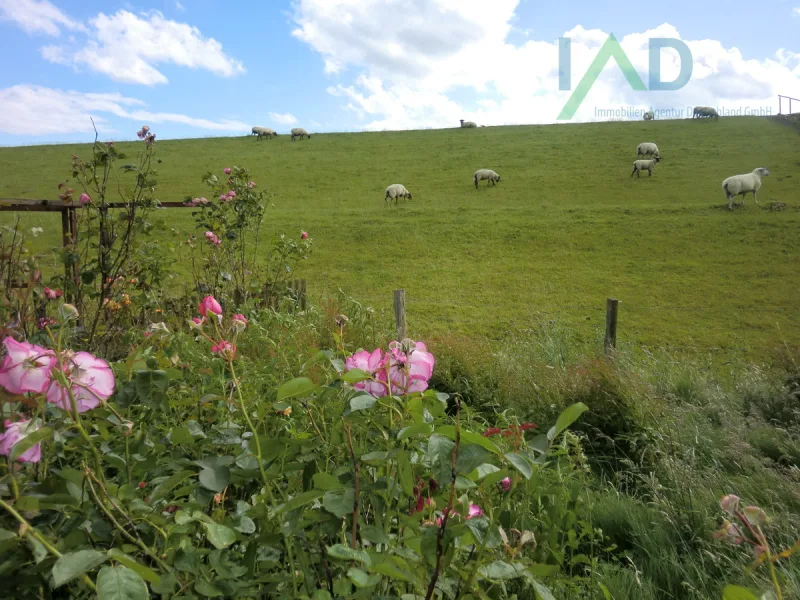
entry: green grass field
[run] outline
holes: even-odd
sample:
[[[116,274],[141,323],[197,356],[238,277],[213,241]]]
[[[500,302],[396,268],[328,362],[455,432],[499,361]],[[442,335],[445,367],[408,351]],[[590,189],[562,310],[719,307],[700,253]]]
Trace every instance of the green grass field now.
[[[286,136],[260,142],[248,137],[158,141],[159,196],[164,202],[207,192],[200,175],[235,164],[249,168],[256,181],[271,192],[274,205],[267,213],[266,231],[274,235],[308,230],[315,241],[314,255],[302,271],[312,294],[333,293],[337,288],[379,309],[391,309],[391,290],[406,289],[410,329],[419,336],[450,332],[496,338],[535,319],[557,319],[591,341],[602,333],[606,296],[620,298],[619,343],[760,355],[783,343],[800,344],[800,236],[798,131],[765,118],[724,118],[717,121],[663,121],[319,135],[294,143]],[[87,145],[0,148],[0,197],[57,198],[56,184],[69,178],[70,154],[89,155]],[[744,208],[729,211],[720,184],[726,176],[747,172],[761,165],[770,169],[755,206],[750,195]],[[656,141],[664,158],[651,177],[629,178],[638,143]],[[61,229],[56,216],[39,213],[25,216],[25,224],[46,227],[43,244],[58,244]],[[386,185],[400,182],[410,189],[414,200],[387,208],[382,198]],[[471,173],[483,167],[495,169],[503,178],[496,188],[473,188]],[[189,210],[159,213],[167,225],[189,233],[193,225]],[[787,203],[784,211],[768,210],[775,200]],[[122,151],[133,151],[135,143],[120,143]],[[14,220],[10,213],[0,213],[5,224]]]

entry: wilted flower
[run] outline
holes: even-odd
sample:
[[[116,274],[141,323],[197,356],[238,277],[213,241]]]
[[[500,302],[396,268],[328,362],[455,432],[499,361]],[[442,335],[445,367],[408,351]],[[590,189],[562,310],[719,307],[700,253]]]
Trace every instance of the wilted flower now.
[[[39,235],[44,232],[44,229],[40,227],[32,227],[30,231],[33,236],[36,237]]]
[[[195,198],[194,201],[197,204],[204,205],[209,203],[208,199],[204,197],[199,197],[201,198]]]
[[[768,520],[766,513],[760,508],[756,506],[748,506],[741,510],[745,517],[752,525],[761,526],[765,525]]]
[[[222,194],[219,196],[219,200],[225,202],[229,201],[228,195]]]
[[[79,198],[80,204],[85,205],[92,202],[92,201],[91,197],[87,194],[86,193],[82,193]]]
[[[470,504],[468,512],[467,519],[470,519],[484,515],[484,512],[481,507],[475,504]]]
[[[206,239],[213,245],[217,246],[221,246],[222,242],[218,237],[217,235],[210,231],[206,231],[205,234]]]
[[[147,133],[145,137],[145,142],[148,147],[152,144],[155,143],[156,137],[156,135],[151,133]]]
[[[723,497],[720,502],[720,505],[723,511],[731,515],[735,515],[735,514],[738,509],[740,499],[737,495],[730,494]]]
[[[349,319],[346,315],[342,314],[340,314],[335,318],[335,322],[338,327],[342,327],[346,325],[349,321]]]
[[[309,234],[305,231],[302,231],[301,234],[300,238],[303,240],[307,239]]]
[[[43,291],[46,298],[52,300],[54,300],[62,295],[61,290],[55,290],[48,287],[45,287]]]
[[[448,514],[448,519],[456,518],[461,517],[457,511],[448,512],[448,509],[445,507],[443,510],[442,515],[437,518],[435,522],[437,526],[442,526],[443,517]]]
[[[492,427],[485,430],[482,435],[485,437],[491,437],[497,435],[498,435],[502,432],[501,428],[496,427]]]
[[[75,306],[71,304],[65,303],[58,307],[59,316],[65,321],[76,319],[79,317],[79,312]]]
[[[112,370],[106,361],[98,358],[87,352],[78,352],[64,360],[61,369],[68,382],[79,413],[92,409],[108,399],[114,393],[115,378]],[[54,378],[47,392],[47,400],[65,410],[72,411],[72,406],[68,391]]]
[[[38,329],[42,330],[49,326],[58,324],[57,320],[51,317],[42,317],[37,321],[37,325]]]
[[[157,323],[151,323],[148,329],[148,331],[152,334],[167,335],[171,333],[164,322],[159,322]]]
[[[224,174],[229,174],[231,173],[231,169],[228,167],[224,168]]]
[[[14,446],[29,435],[39,429],[39,425],[28,420],[20,421],[12,423],[9,419],[4,422],[5,430],[0,436],[0,454],[10,456]],[[20,462],[39,462],[41,458],[41,444],[38,442],[22,453],[17,459]]]
[[[111,311],[116,311],[121,309],[122,307],[120,303],[114,300],[109,300],[108,302],[104,303],[106,308],[107,309]]]
[[[195,329],[201,330],[206,321],[206,317],[193,317],[189,322],[190,328]]]
[[[228,359],[233,357],[236,351],[235,347],[229,342],[225,340],[221,340],[214,345],[213,345],[211,349],[214,353],[218,354],[224,358]]]
[[[498,482],[498,485],[503,492],[508,492],[511,488],[511,481],[510,477],[507,477]]]
[[[722,528],[716,532],[713,536],[716,539],[724,539],[724,540],[737,545],[741,544],[745,538],[740,528],[736,524],[726,521]]]
[[[131,303],[131,299],[129,295],[130,294],[124,293],[121,296],[121,301],[123,306],[129,306]]]
[[[243,331],[247,327],[248,323],[247,319],[241,314],[236,314],[232,316],[232,324],[235,329],[239,332]]]
[[[235,190],[228,190],[230,191],[226,194],[229,198],[233,198],[236,197],[236,193]]]
[[[248,187],[251,188],[256,187],[256,183],[254,181],[250,181],[248,184]]]
[[[523,431],[527,431],[531,429],[537,428],[539,426],[535,423],[529,422],[527,422],[520,425],[520,429]]]
[[[22,394],[27,392],[42,393],[46,391],[51,379],[51,372],[56,363],[55,355],[51,350],[26,342],[19,342],[9,336],[2,340],[7,352],[0,367],[0,385],[12,394]]]

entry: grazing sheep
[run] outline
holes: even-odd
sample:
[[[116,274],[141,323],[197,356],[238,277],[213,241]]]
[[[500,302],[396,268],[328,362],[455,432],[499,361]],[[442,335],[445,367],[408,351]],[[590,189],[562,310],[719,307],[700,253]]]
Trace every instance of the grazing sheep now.
[[[693,114],[692,118],[703,118],[707,117],[709,118],[713,117],[719,120],[719,114],[713,107],[698,106],[694,107]]]
[[[492,185],[496,185],[496,182],[500,181],[500,176],[495,171],[488,169],[480,169],[474,173],[473,179],[475,188],[478,189],[478,182],[482,180],[487,180],[487,188],[490,182]]]
[[[291,131],[291,137],[293,142],[298,136],[301,140],[305,135],[309,140],[311,136],[304,128],[293,128]]]
[[[462,119],[460,120],[461,126],[461,128],[473,128],[477,127],[476,123],[474,122],[466,121]]]
[[[390,203],[393,199],[397,205],[399,198],[412,199],[411,193],[406,189],[404,185],[400,184],[391,184],[386,188],[385,195],[385,202]]]
[[[654,120],[654,112],[652,111],[647,111],[646,113],[645,111],[643,118],[645,121]]]
[[[638,160],[634,161],[632,170],[631,177],[636,173],[639,178],[641,171],[647,170],[650,176],[652,176],[652,171],[656,165],[661,159],[657,155],[655,158],[646,160]]]
[[[770,171],[766,168],[760,167],[750,173],[737,175],[726,178],[722,183],[722,187],[729,202],[729,209],[732,210],[733,206],[733,199],[738,195],[742,195],[742,204],[744,204],[744,198],[747,193],[752,192],[756,204],[758,204],[757,199],[757,192],[760,188],[762,184],[762,177],[769,175]]]
[[[647,156],[660,157],[659,150],[656,144],[648,142],[646,143],[640,143],[637,148],[637,156]]]
[[[257,140],[261,139],[262,137],[266,137],[270,139],[274,136],[278,135],[274,130],[270,128],[258,127],[253,127],[252,135],[258,135]]]

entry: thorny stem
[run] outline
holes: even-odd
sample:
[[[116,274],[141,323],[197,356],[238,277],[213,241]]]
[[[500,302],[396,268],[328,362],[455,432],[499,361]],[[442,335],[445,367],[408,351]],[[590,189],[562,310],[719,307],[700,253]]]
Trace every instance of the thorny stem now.
[[[4,509],[15,519],[21,524],[21,530],[20,537],[24,537],[24,535],[31,535],[55,557],[60,558],[62,555],[53,545],[49,543],[45,537],[41,534],[23,517],[16,510],[1,499],[0,500],[0,506]],[[92,591],[96,591],[96,587],[93,581],[85,573],[82,577],[84,582]]]
[[[427,589],[425,600],[430,600],[433,596],[440,572],[442,557],[444,553],[444,537],[445,531],[449,517],[452,511],[455,494],[456,481],[457,475],[456,464],[460,440],[460,402],[457,397],[456,406],[456,414],[455,443],[452,455],[451,470],[451,484],[449,497],[447,506],[442,516],[442,522],[437,537],[436,565]]]
[[[10,460],[7,460],[8,469],[12,492],[15,501],[19,499],[19,488],[13,471],[14,467],[14,463]]]
[[[354,469],[355,483],[353,513],[352,538],[351,545],[353,549],[357,548],[358,517],[359,511],[359,474],[360,468],[354,452],[351,430],[351,424],[345,421],[344,428],[347,436],[348,444]]]

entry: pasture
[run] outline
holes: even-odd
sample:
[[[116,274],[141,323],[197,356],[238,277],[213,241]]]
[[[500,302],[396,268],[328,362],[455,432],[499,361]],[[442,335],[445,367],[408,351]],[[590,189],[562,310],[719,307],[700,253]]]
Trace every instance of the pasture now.
[[[257,183],[270,191],[273,206],[266,213],[268,236],[307,230],[315,241],[314,254],[298,276],[307,278],[311,296],[336,292],[338,287],[360,302],[390,311],[392,289],[405,288],[410,332],[429,335],[451,332],[495,340],[533,321],[556,319],[590,342],[602,336],[606,296],[620,298],[619,336],[621,344],[736,355],[765,353],[781,344],[800,345],[800,203],[800,161],[797,131],[768,118],[747,117],[723,119],[497,127],[400,132],[313,134],[310,140],[292,142],[287,134],[271,140],[242,137],[158,141],[158,197],[165,202],[206,193],[200,176],[235,164],[249,168]],[[0,198],[57,198],[57,184],[69,178],[70,154],[88,156],[90,144],[0,148]],[[763,166],[770,168],[755,206],[751,196],[731,213],[720,185],[724,178]],[[663,157],[651,176],[629,177],[639,142],[656,141]],[[37,241],[42,251],[60,242],[60,225],[56,215],[36,213],[23,216],[24,225],[46,229]],[[159,212],[165,235],[192,233],[191,209]],[[383,190],[391,183],[404,183],[414,198],[387,208]],[[473,188],[472,175],[477,168],[490,168],[502,175],[498,186]],[[135,151],[136,142],[118,143],[123,152]],[[771,202],[785,202],[785,211],[770,211]],[[1,213],[4,224],[11,224],[14,213]],[[180,255],[174,267],[182,271]]]

